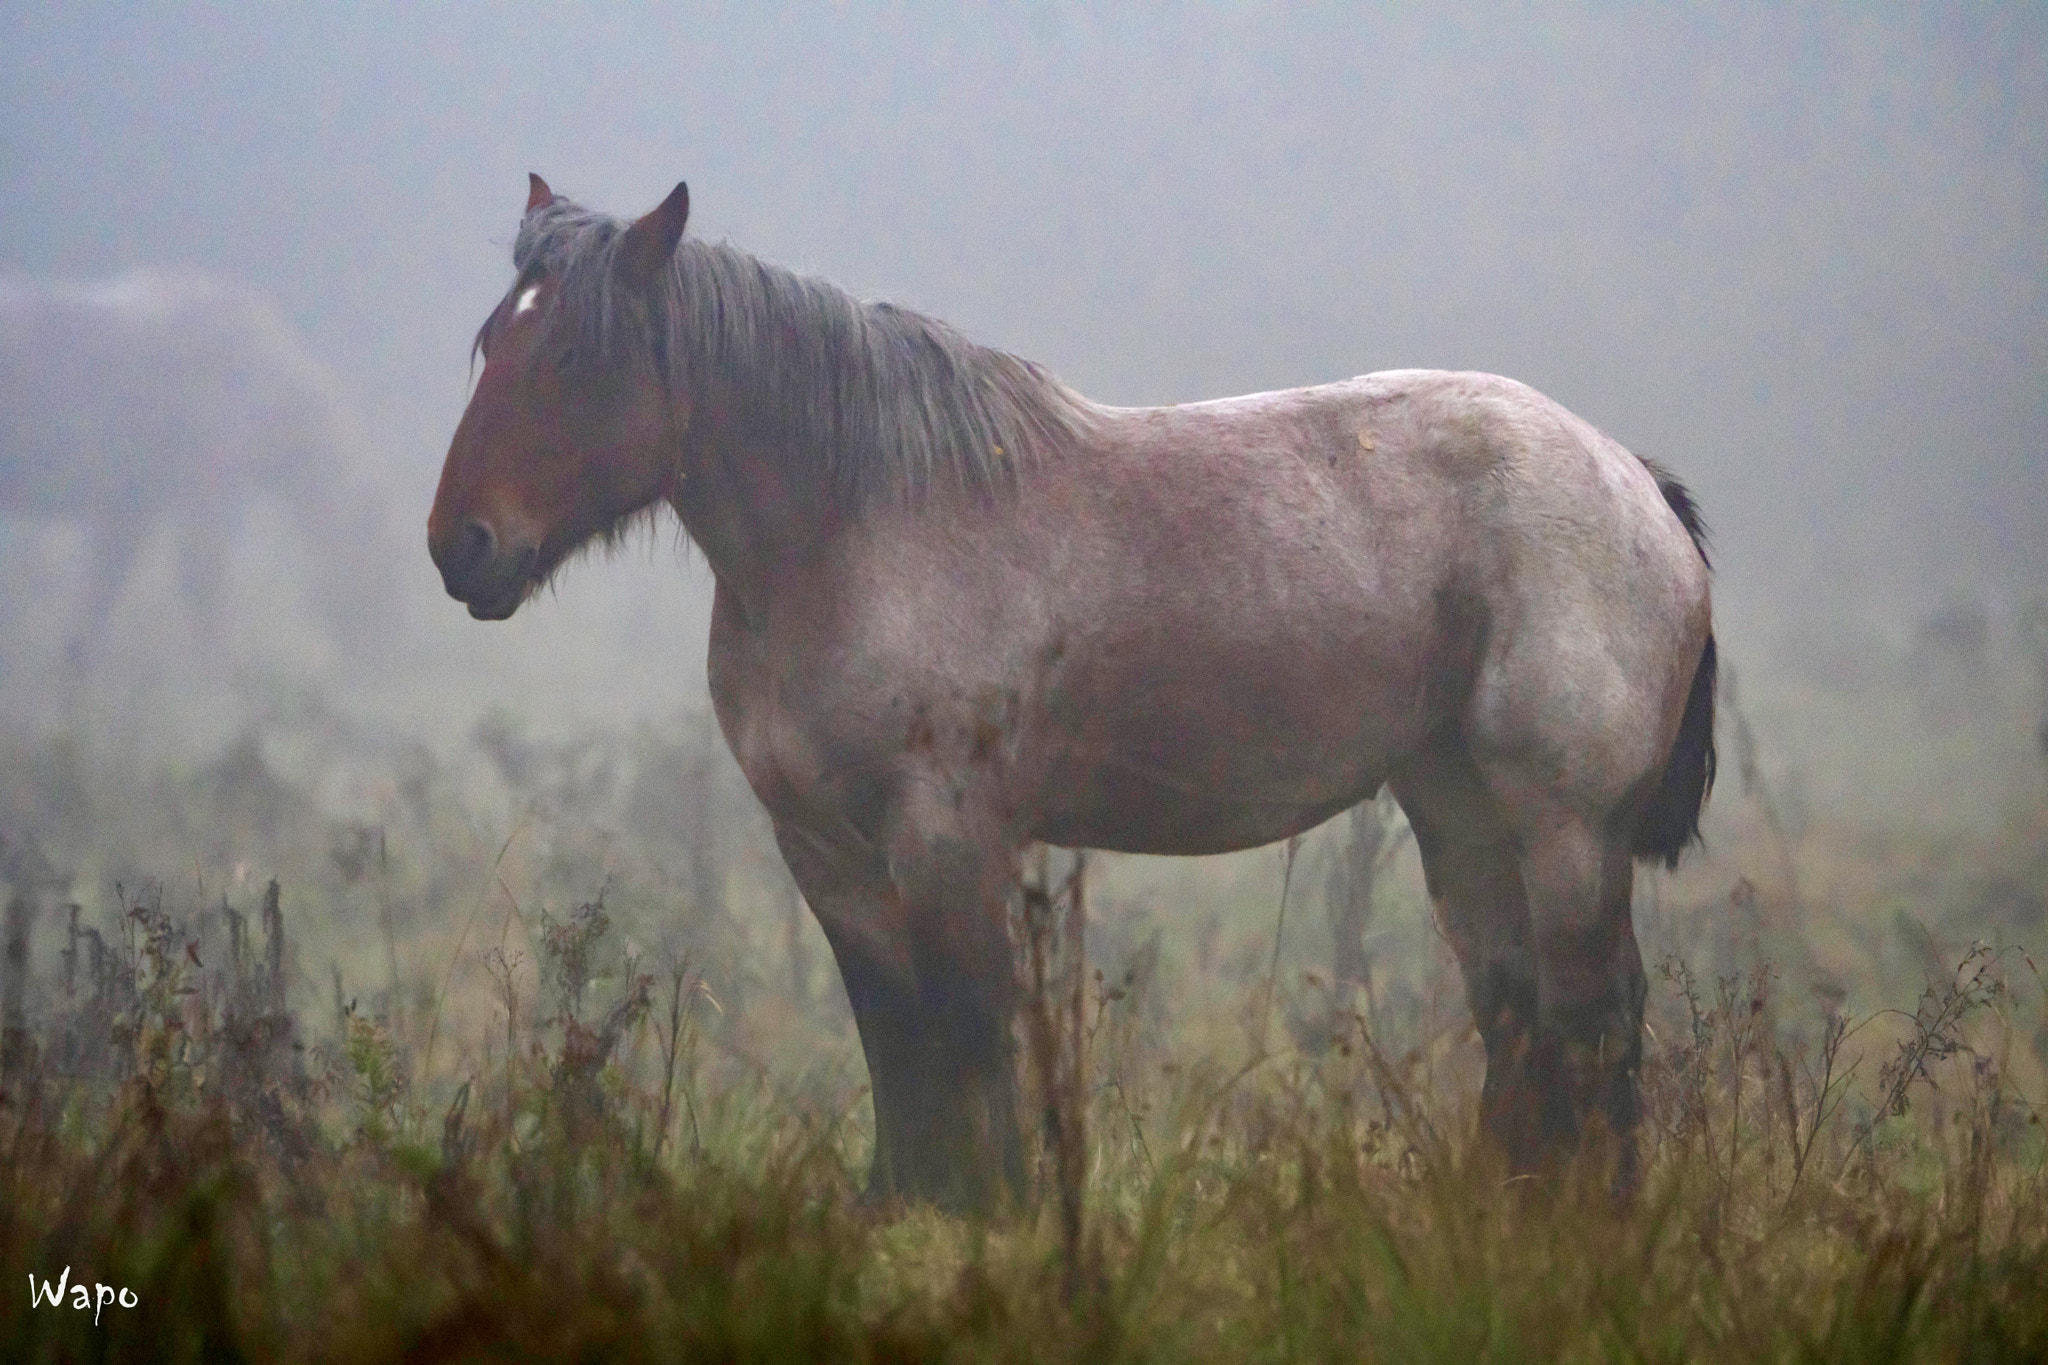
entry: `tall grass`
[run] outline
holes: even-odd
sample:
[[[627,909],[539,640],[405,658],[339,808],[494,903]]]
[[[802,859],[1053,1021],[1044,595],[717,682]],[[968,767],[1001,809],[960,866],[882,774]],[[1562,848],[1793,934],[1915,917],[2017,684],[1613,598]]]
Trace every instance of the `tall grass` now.
[[[477,742],[511,799],[499,818],[464,804],[429,760],[395,755],[383,807],[342,817],[272,770],[263,745],[144,795],[176,811],[163,850],[210,830],[218,850],[170,883],[144,882],[113,858],[67,876],[64,850],[0,847],[0,1267],[15,1287],[0,1314],[0,1359],[363,1360],[2027,1360],[2048,1358],[2048,1170],[2039,1108],[2048,1025],[2036,962],[1977,907],[2039,904],[2048,889],[2048,808],[2017,810],[2003,833],[1965,845],[1916,844],[1791,818],[1769,792],[1752,736],[1712,859],[1647,891],[1638,918],[1654,950],[1639,1197],[1616,1207],[1598,1170],[1512,1181],[1474,1135],[1479,1047],[1414,885],[1397,812],[1370,807],[1306,844],[1221,920],[1153,930],[1161,890],[1104,864],[1034,857],[1019,898],[1020,1052],[1038,1161],[1031,1198],[987,1225],[862,1200],[871,1129],[845,1004],[740,805],[710,800],[719,779],[700,735],[538,743],[497,725]],[[281,882],[225,872],[260,847],[264,824],[325,851]],[[31,1307],[21,1290],[70,1270],[70,1281],[130,1289],[134,1308]],[[63,807],[112,822],[119,798],[72,774]],[[693,788],[700,806],[678,812],[659,792]]]
[[[11,1066],[1,1118],[0,1258],[17,1288],[0,1326],[6,1359],[908,1359],[2040,1359],[2048,1349],[2048,1210],[2038,1117],[2005,1081],[2026,960],[1975,946],[1909,1012],[1824,1022],[1812,1050],[1775,1035],[1771,972],[1701,982],[1682,961],[1663,965],[1657,1042],[1647,1066],[1646,1178],[1638,1205],[1615,1209],[1592,1172],[1512,1183],[1473,1138],[1469,1105],[1424,1082],[1431,1057],[1465,1041],[1440,1037],[1393,1056],[1359,1015],[1320,1057],[1289,1048],[1227,1068],[1213,1059],[1088,1056],[1117,1037],[1111,1016],[1135,1003],[1099,981],[1075,1017],[1073,976],[1040,975],[1076,1056],[1050,1063],[1041,1093],[1086,1112],[1048,1117],[1046,1198],[987,1228],[859,1202],[860,1147],[845,1116],[789,1109],[766,1094],[697,1095],[690,1016],[705,1004],[685,963],[663,975],[663,1018],[653,1018],[656,974],[596,975],[611,929],[595,901],[546,927],[541,997],[522,1010],[505,996],[506,1047],[438,1103],[387,1023],[344,1004],[332,1036],[301,1049],[307,1026],[276,1003],[285,929],[274,886],[235,958],[216,971],[150,895],[125,902],[123,938]],[[63,1271],[138,1293],[131,1310],[25,1308],[18,1286]],[[628,1059],[635,1034],[654,1037],[652,1066]],[[1086,1159],[1069,1144],[1082,1125],[1101,1136]]]

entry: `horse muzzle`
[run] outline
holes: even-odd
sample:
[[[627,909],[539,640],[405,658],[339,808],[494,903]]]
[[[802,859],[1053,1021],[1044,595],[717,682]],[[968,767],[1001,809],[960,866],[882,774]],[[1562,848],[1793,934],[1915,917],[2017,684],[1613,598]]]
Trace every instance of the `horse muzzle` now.
[[[463,521],[452,534],[430,539],[429,551],[450,596],[465,604],[474,618],[481,620],[502,620],[511,616],[527,596],[539,550],[535,545],[507,545],[490,523],[474,516]]]

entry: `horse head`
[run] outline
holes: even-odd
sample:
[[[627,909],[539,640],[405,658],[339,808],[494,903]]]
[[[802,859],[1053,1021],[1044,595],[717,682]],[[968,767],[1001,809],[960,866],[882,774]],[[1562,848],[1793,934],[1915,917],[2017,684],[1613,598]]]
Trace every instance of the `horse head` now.
[[[613,537],[634,517],[674,493],[687,404],[672,390],[659,323],[668,271],[688,216],[688,189],[680,182],[659,207],[628,225],[610,219],[584,229],[600,236],[571,252],[547,250],[549,216],[573,209],[534,174],[515,252],[515,283],[482,325],[474,347],[484,364],[446,458],[428,525],[429,551],[447,590],[479,619],[506,619],[573,554],[594,540]]]

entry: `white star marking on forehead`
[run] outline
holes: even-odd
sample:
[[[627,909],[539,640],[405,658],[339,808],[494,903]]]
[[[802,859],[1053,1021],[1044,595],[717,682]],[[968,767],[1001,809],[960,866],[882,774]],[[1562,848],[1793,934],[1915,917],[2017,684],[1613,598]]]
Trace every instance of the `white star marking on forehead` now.
[[[520,294],[515,304],[514,315],[522,314],[535,306],[536,299],[538,292],[538,285],[529,287]]]

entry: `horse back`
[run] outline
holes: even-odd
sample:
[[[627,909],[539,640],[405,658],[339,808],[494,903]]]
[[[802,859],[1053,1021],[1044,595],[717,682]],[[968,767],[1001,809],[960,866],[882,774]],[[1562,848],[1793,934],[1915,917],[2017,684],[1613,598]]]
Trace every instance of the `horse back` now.
[[[1638,494],[1609,441],[1533,391],[1490,376],[1397,371],[1327,386],[1161,409],[1100,409],[1083,443],[1040,466],[1004,497],[945,496],[871,515],[816,552],[797,591],[779,595],[775,619],[712,644],[737,750],[764,756],[756,789],[776,804],[883,809],[908,782],[975,790],[1004,811],[1016,834],[1064,844],[1153,852],[1216,852],[1282,838],[1372,794],[1393,769],[1438,745],[1463,742],[1501,689],[1483,684],[1505,667],[1551,691],[1573,681],[1532,677],[1569,662],[1570,652],[1503,648],[1532,629],[1579,629],[1623,672],[1638,665],[1626,609],[1625,565],[1657,531],[1639,525]]]

